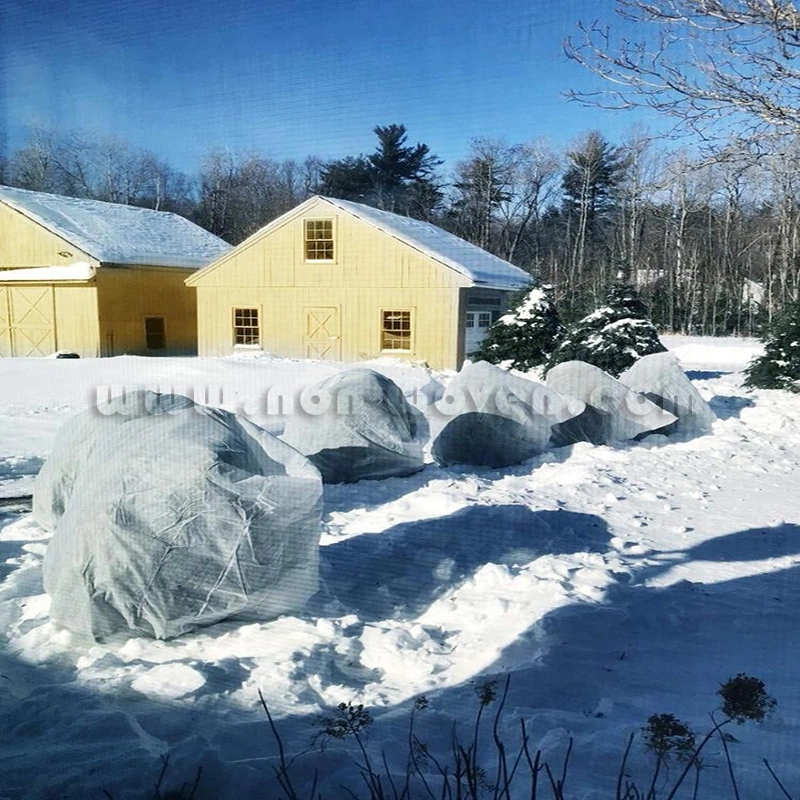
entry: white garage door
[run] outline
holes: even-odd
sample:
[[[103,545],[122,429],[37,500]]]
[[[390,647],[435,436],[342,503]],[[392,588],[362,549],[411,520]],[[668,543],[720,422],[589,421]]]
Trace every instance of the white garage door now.
[[[492,311],[476,311],[467,311],[466,318],[465,343],[465,352],[469,357],[469,354],[477,349],[485,337],[492,322]]]

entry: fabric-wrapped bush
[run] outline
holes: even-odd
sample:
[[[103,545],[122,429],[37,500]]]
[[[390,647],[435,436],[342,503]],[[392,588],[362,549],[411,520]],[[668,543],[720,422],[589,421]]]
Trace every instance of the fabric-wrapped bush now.
[[[562,446],[584,441],[599,445],[614,441],[626,441],[666,427],[675,422],[676,417],[664,410],[641,394],[629,388],[599,368],[582,361],[562,362],[548,371],[546,378],[547,385],[565,395],[579,399],[586,404],[586,409],[581,415],[554,427],[552,442],[554,446]]]
[[[305,390],[301,405],[287,421],[282,439],[307,457],[320,470],[324,483],[338,483],[409,475],[423,468],[423,445],[427,435],[427,425],[423,415],[410,405],[399,386],[386,376],[372,370],[359,368],[341,372]]]
[[[585,406],[581,401],[566,397],[538,382],[516,376],[486,362],[466,364],[449,384],[444,396],[436,403],[440,413],[451,416],[433,442],[432,454],[439,465],[462,464],[497,468],[517,464],[544,451],[549,443],[552,427],[580,414]]]
[[[620,381],[625,385],[642,394],[654,403],[672,414],[678,419],[661,433],[686,437],[702,436],[711,432],[716,416],[683,370],[674,354],[668,352],[654,354],[641,358],[620,376]]]
[[[233,413],[196,405],[185,397],[137,392],[85,413],[65,424],[34,488],[34,516],[41,525],[55,531],[44,559],[44,585],[51,598],[51,618],[73,632],[100,639],[117,632],[134,631],[165,640],[230,617],[259,620],[299,611],[317,590],[322,487],[318,470],[292,448]]]

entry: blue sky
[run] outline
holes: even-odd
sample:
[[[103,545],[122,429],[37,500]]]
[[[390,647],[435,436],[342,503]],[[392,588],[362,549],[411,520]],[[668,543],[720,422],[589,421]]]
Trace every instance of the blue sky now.
[[[466,153],[471,137],[486,136],[517,143],[544,135],[558,148],[583,131],[597,128],[616,141],[638,123],[654,131],[659,123],[640,112],[613,112],[583,108],[562,98],[564,89],[595,86],[594,78],[563,55],[562,40],[574,31],[577,20],[614,20],[613,0],[265,0],[69,0],[0,0],[0,121],[11,149],[20,142],[28,125],[80,128],[118,136],[137,146],[151,149],[180,169],[195,170],[203,154],[216,145],[236,151],[254,150],[281,159],[316,155],[327,158],[372,151],[375,141],[372,129],[376,124],[405,123],[412,140],[425,142],[450,164]]]

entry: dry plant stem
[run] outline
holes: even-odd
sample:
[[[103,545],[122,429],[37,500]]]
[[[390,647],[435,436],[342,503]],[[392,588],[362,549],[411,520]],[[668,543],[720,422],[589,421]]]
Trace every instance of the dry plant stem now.
[[[791,796],[782,783],[774,771],[766,758],[764,758],[763,762],[770,774],[773,778],[784,795],[788,800],[793,800],[792,796]]]
[[[498,800],[504,796],[510,800],[509,791],[509,778],[505,747],[499,733],[499,723],[506,701],[510,684],[510,674],[508,674],[506,679],[500,704],[499,704],[494,718],[493,727],[493,736],[495,745],[497,752],[497,768],[493,800]]]
[[[731,719],[726,719],[721,722],[716,724],[706,735],[698,747],[694,751],[692,758],[690,758],[681,774],[665,800],[672,800],[677,792],[680,786],[702,750],[715,734],[724,726],[730,723]]]
[[[162,756],[162,767],[158,778],[154,788],[154,799],[159,800],[161,799],[160,789],[167,771],[169,762],[169,756]]]
[[[386,757],[386,753],[382,749],[381,755],[385,773],[393,794],[394,800],[403,800],[406,796],[405,791],[401,796],[398,792],[391,774]],[[408,775],[408,770],[406,770],[406,771]]]
[[[529,747],[529,740],[524,722],[521,718],[520,723],[522,734],[522,748],[531,773],[531,791],[530,800],[537,800],[538,788],[538,777],[541,767],[540,765],[541,751],[537,750],[535,758],[531,759]]]
[[[657,781],[663,761],[663,755],[658,755],[656,763],[651,781],[650,786],[646,795],[646,800],[656,800],[656,791],[655,789]]]
[[[728,770],[736,800],[740,800],[740,797],[733,769],[732,761],[731,760],[728,745],[725,736],[721,731],[719,734],[725,754]]]
[[[634,738],[634,733],[632,732],[629,737],[618,774],[616,788],[616,800],[625,800],[629,795],[629,788],[626,787],[625,795],[622,795],[622,786],[624,773]]]
[[[547,761],[544,766],[547,775],[551,785],[554,800],[563,800],[563,794],[557,781],[554,777]]]
[[[275,774],[281,787],[287,795],[289,800],[300,800],[290,778],[289,770],[292,764],[294,759],[287,760],[282,740],[270,712],[262,693],[259,688],[258,692],[261,705],[264,710],[268,720],[273,737],[277,743],[279,754],[279,766],[274,768]],[[318,771],[315,769],[311,792],[309,796],[310,800],[314,800],[316,794],[316,790],[318,779]]]

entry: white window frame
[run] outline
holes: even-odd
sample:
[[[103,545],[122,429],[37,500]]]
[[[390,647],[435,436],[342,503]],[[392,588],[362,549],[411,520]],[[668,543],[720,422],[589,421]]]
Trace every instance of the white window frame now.
[[[410,353],[414,352],[415,335],[415,318],[414,309],[410,308],[381,308],[380,315],[380,326],[379,330],[380,338],[380,352],[389,354],[398,353]],[[386,314],[408,314],[409,324],[408,340],[409,348],[388,348],[384,347],[385,342],[384,337],[387,333],[392,334],[385,328]]]
[[[303,220],[303,258],[306,263],[318,263],[333,264],[336,260],[336,227],[334,218],[308,218]],[[319,258],[309,257],[309,244],[313,242],[331,242],[332,257]],[[309,239],[309,224],[324,223],[330,225],[330,239],[313,238]]]
[[[261,306],[235,306],[231,308],[232,340],[234,349],[261,349],[263,338],[263,316]],[[237,325],[237,312],[255,312],[256,318],[256,325]],[[244,330],[256,329],[257,342],[237,342],[238,335],[237,328]]]

